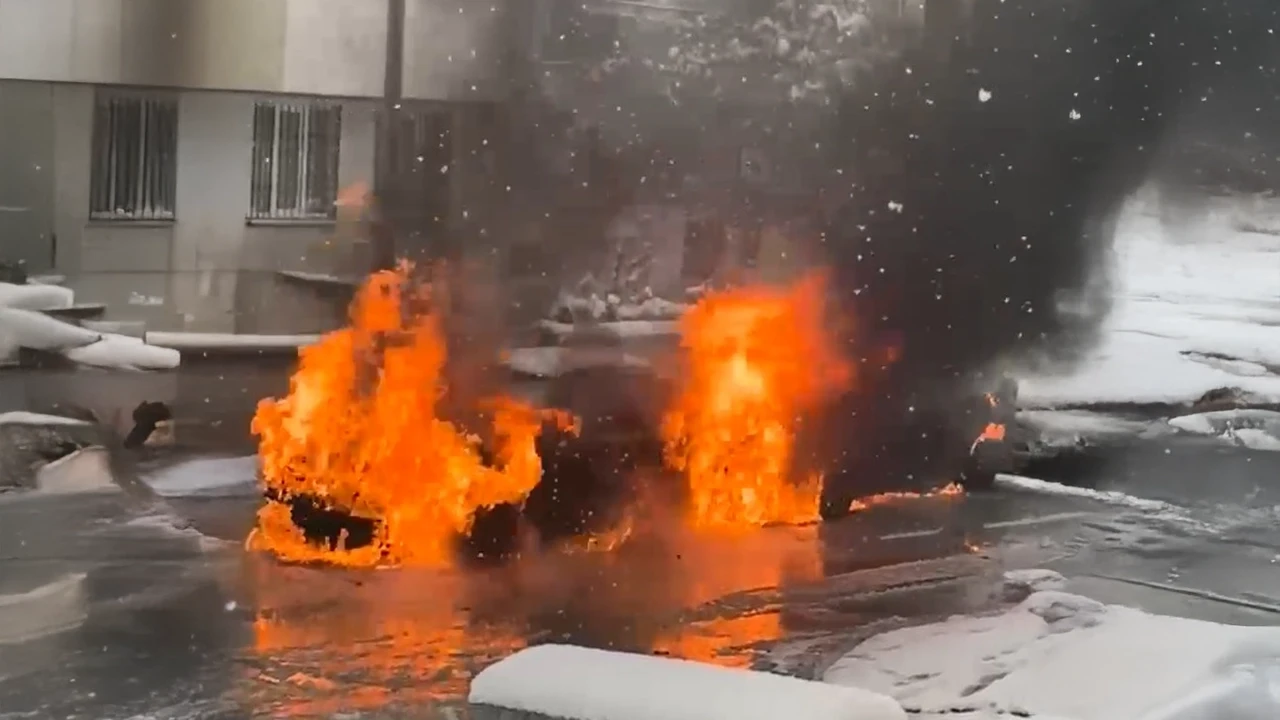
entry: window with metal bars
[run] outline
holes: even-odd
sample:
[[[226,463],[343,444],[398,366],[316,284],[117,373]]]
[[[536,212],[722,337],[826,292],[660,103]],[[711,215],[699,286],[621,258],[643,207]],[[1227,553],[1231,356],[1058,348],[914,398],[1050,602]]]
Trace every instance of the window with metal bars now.
[[[338,170],[341,129],[341,109],[338,105],[317,101],[291,102],[263,101],[255,105],[253,120],[253,151],[251,173],[251,193],[248,216],[250,220],[327,220],[336,217],[335,203],[338,190]]]
[[[173,220],[175,213],[178,106],[176,97],[155,93],[133,93],[99,90],[95,97],[93,124],[90,188],[90,218],[98,220]]]

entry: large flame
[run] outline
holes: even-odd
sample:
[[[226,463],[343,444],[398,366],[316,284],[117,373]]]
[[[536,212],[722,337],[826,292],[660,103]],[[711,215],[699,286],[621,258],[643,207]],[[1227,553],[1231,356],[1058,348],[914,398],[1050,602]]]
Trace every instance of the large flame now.
[[[480,439],[439,416],[446,348],[439,315],[431,311],[430,286],[410,284],[408,266],[372,275],[353,303],[350,327],[325,336],[319,343],[304,349],[287,398],[261,401],[251,427],[259,437],[263,479],[269,493],[278,499],[306,495],[338,510],[377,522],[374,543],[361,548],[332,550],[307,544],[302,531],[293,524],[287,504],[272,501],[263,508],[250,545],[286,559],[363,566],[384,564],[445,565],[451,560],[455,539],[470,530],[478,509],[524,500],[540,479],[541,465],[534,443],[547,416],[568,427],[570,419],[558,413],[544,413],[509,398],[496,398],[486,405],[491,441],[486,449]],[[485,462],[484,449],[491,450],[493,465]]]
[[[851,366],[836,352],[824,323],[824,281],[815,275],[789,288],[747,287],[708,294],[681,319],[681,341],[685,366],[678,394],[662,421],[666,461],[686,477],[690,492],[691,522],[695,527],[728,529],[756,527],[768,524],[809,522],[818,519],[821,478],[816,475],[796,480],[792,474],[797,428],[803,414],[811,412],[826,394],[846,387],[852,378]]]

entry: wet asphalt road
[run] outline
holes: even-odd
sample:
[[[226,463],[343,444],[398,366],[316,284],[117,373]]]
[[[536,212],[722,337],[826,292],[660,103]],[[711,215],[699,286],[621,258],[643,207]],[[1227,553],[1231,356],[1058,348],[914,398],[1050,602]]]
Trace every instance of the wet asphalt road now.
[[[999,572],[1016,567],[1050,567],[1070,576],[1075,588],[1100,599],[1218,621],[1272,625],[1280,615],[1280,580],[1274,566],[1280,553],[1280,454],[1251,452],[1200,441],[1165,441],[1117,450],[1066,479],[1169,503],[1166,507],[1005,490],[962,498],[936,498],[880,508],[825,526],[767,529],[740,539],[693,538],[675,530],[656,530],[609,554],[540,553],[504,568],[448,573],[417,571],[352,572],[284,566],[240,549],[255,507],[253,497],[188,498],[148,504],[114,494],[0,500],[0,594],[10,598],[0,603],[0,718],[435,717],[458,701],[473,670],[530,642],[556,641],[661,653],[811,675],[870,631],[990,607],[1000,602]],[[283,390],[285,370],[192,366],[171,379],[182,455],[250,450],[244,424],[256,398]],[[56,392],[41,396],[40,383],[68,387],[66,379],[43,378],[26,387],[33,408]]]

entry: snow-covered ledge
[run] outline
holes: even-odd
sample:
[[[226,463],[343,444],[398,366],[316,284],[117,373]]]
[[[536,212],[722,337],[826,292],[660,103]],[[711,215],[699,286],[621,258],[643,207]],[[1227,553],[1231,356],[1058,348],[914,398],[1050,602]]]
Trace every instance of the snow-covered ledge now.
[[[96,331],[49,316],[46,312],[70,307],[74,300],[72,290],[54,285],[19,285],[0,282],[0,362],[13,359],[19,348],[57,354],[76,364],[96,367],[138,370],[164,370],[179,367],[180,355],[176,350],[148,345],[139,339],[119,334]]]
[[[571,720],[877,720],[905,720],[906,714],[897,702],[887,696],[858,689],[662,657],[606,651],[566,645],[544,645],[525,649],[483,670],[472,681],[469,698],[473,720],[514,720],[518,718],[553,718]]]

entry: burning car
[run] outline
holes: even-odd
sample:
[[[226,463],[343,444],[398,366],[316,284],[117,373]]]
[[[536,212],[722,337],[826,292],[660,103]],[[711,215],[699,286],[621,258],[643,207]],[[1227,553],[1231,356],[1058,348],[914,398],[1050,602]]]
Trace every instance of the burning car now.
[[[963,433],[966,455],[949,473],[830,483],[833,455],[806,441],[838,399],[872,379],[841,351],[828,316],[824,278],[816,275],[786,287],[745,286],[708,294],[683,316],[671,363],[592,363],[541,381],[536,401],[505,393],[482,400],[471,417],[451,417],[445,406],[446,338],[440,318],[428,311],[405,313],[405,307],[429,308],[428,288],[412,288],[402,273],[385,272],[372,278],[353,303],[351,326],[304,350],[288,397],[263,401],[255,418],[267,500],[249,544],[289,560],[363,566],[390,564],[446,565],[462,556],[499,559],[517,551],[528,534],[544,544],[606,533],[626,521],[627,508],[654,492],[692,530],[732,533],[773,524],[807,523],[856,510],[858,497],[888,490],[922,492],[954,482],[982,488],[1011,461],[1006,436],[1017,388],[1007,381],[978,397]],[[878,434],[911,442],[912,425],[884,417]]]

